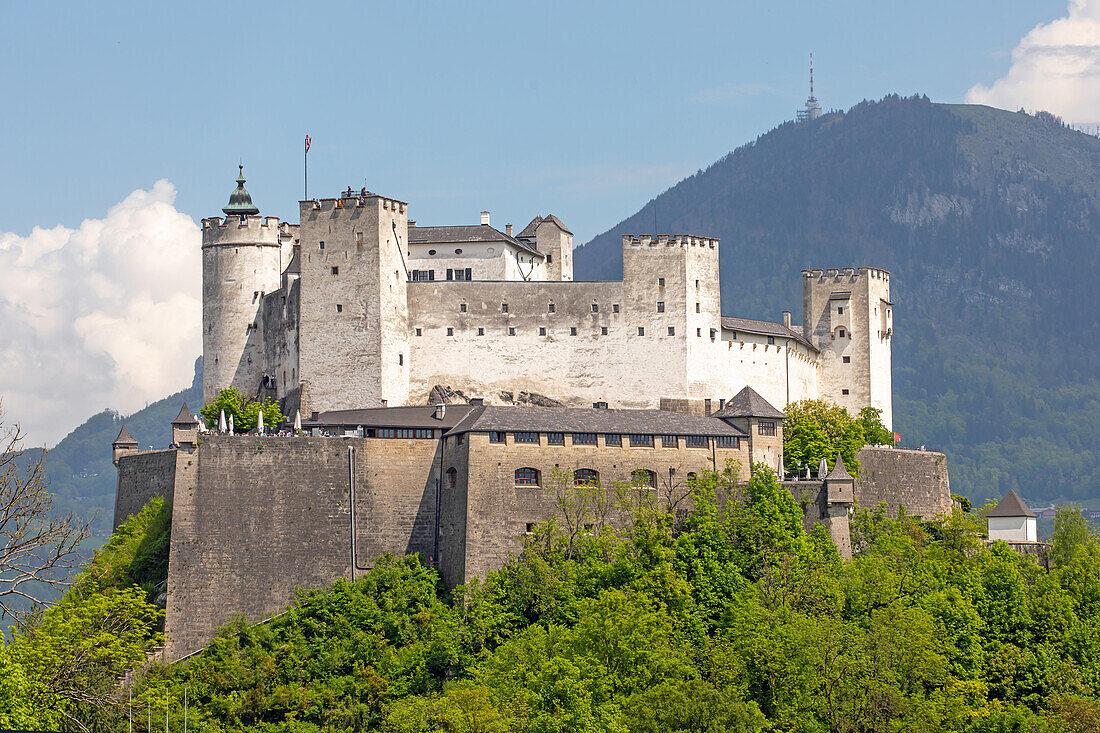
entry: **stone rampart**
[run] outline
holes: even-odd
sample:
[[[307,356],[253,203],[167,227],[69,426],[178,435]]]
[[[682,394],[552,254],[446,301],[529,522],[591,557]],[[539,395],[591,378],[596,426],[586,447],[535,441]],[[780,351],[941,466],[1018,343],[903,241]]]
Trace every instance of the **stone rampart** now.
[[[119,457],[117,472],[116,497],[113,528],[116,528],[132,515],[138,513],[155,496],[160,496],[171,502],[173,498],[177,458],[177,451],[173,449],[132,451]]]
[[[166,624],[168,659],[176,659],[203,646],[231,613],[242,612],[253,622],[280,612],[293,600],[295,588],[320,587],[353,575],[348,462],[354,460],[358,571],[367,570],[380,554],[431,553],[433,549],[439,440],[390,439],[235,437],[207,435],[197,451],[197,477],[185,491],[177,488],[173,511]]]
[[[855,487],[855,499],[859,506],[869,508],[886,501],[892,516],[898,508],[904,506],[908,514],[915,514],[926,520],[951,512],[952,506],[946,456],[937,452],[866,446],[857,453],[861,468]]]

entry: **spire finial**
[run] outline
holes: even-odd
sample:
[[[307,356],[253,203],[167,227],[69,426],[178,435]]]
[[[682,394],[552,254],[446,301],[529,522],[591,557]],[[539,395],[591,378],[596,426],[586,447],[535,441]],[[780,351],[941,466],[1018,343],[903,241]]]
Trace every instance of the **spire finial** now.
[[[237,187],[231,194],[229,204],[221,210],[228,216],[236,216],[245,217],[249,215],[258,215],[259,211],[252,201],[251,196],[244,187],[246,180],[243,176],[243,160],[239,162],[239,175],[236,181]]]
[[[813,86],[813,57],[811,51],[810,56],[810,96],[812,99],[814,95]]]

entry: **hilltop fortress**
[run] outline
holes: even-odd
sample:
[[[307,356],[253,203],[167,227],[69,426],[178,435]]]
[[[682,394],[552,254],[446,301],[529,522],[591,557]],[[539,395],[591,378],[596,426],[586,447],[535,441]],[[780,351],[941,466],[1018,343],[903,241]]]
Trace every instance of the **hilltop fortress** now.
[[[889,272],[871,267],[803,271],[802,326],[792,326],[789,311],[776,323],[721,315],[718,239],[684,235],[623,237],[623,281],[589,282],[573,280],[573,235],[556,215],[537,216],[520,232],[496,230],[484,211],[479,225],[419,226],[409,220],[407,203],[365,191],[300,203],[300,225],[260,216],[240,178],[223,217],[202,221],[204,398],[208,402],[227,385],[280,400],[288,414],[479,399],[490,405],[524,404],[676,409],[706,415],[747,384],[776,406],[807,398],[823,398],[856,412],[868,405],[881,409],[885,426],[892,423],[891,376],[892,309]]]
[[[172,446],[144,451],[124,425],[112,448],[118,471],[115,526],[160,494],[172,503],[165,629],[169,660],[200,650],[230,614],[241,611],[254,621],[282,611],[298,588],[317,587],[364,572],[381,553],[418,553],[452,587],[500,567],[539,523],[554,515],[572,487],[627,485],[638,496],[681,511],[699,472],[728,469],[743,481],[757,462],[774,468],[802,508],[805,527],[822,523],[844,556],[850,554],[848,515],[854,505],[890,504],[929,519],[952,508],[944,455],[868,445],[859,454],[860,476],[850,476],[843,463],[783,470],[783,406],[795,400],[821,397],[856,412],[867,405],[879,408],[890,426],[892,310],[889,273],[872,267],[803,271],[803,323],[757,321],[721,314],[717,239],[687,235],[624,237],[622,281],[573,281],[572,235],[560,218],[538,215],[518,233],[493,228],[485,211],[479,224],[424,228],[407,219],[408,204],[364,191],[300,203],[300,225],[261,217],[244,187],[243,171],[223,217],[202,220],[204,400],[228,386],[281,402],[284,414],[300,418],[302,430],[268,435],[206,429],[185,404],[174,421]]]

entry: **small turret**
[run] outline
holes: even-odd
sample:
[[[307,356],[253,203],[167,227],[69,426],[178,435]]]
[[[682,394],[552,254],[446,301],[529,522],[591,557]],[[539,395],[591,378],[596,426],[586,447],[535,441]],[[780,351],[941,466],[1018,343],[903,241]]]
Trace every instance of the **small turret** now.
[[[120,457],[130,452],[138,449],[139,444],[128,430],[124,423],[119,434],[112,444],[112,459],[115,466],[117,467]]]
[[[185,401],[176,417],[172,422],[173,442],[177,447],[188,450],[193,449],[197,444],[199,421],[190,411]]]
[[[845,558],[851,558],[851,542],[848,515],[854,503],[854,479],[847,471],[840,453],[832,469],[824,479],[824,489],[826,505],[826,522],[831,536],[841,556]],[[822,473],[824,473],[825,462],[822,458]]]

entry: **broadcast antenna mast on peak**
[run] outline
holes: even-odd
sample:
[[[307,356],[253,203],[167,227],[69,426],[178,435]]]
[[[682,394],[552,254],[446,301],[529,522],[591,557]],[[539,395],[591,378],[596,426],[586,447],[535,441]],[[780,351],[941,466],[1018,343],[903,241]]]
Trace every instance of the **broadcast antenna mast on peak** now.
[[[796,115],[797,121],[801,122],[816,119],[822,115],[820,105],[814,95],[813,74],[813,58],[811,52],[810,57],[810,78],[809,97],[807,98],[804,109],[797,110]]]

